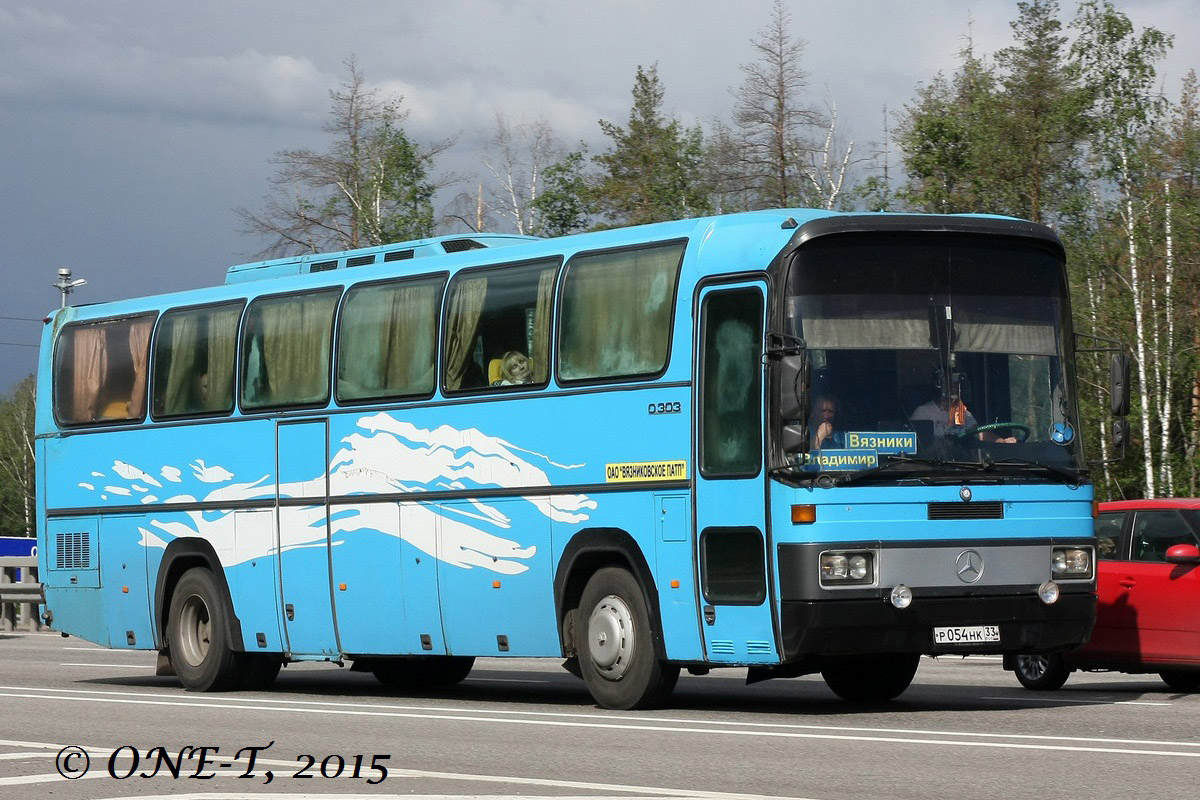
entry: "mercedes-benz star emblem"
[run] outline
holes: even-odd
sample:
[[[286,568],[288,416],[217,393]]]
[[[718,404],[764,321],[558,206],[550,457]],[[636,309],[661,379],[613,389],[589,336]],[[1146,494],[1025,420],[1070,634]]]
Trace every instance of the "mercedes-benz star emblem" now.
[[[981,554],[974,550],[969,549],[961,552],[956,559],[956,575],[963,583],[975,583],[981,578],[984,571],[984,560]]]
[[[972,498],[972,493],[970,487],[964,486],[960,488],[959,494],[961,499],[965,502],[969,502]]]

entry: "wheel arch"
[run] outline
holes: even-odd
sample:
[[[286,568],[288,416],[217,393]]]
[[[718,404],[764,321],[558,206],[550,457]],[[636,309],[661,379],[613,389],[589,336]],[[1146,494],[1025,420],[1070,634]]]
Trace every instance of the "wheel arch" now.
[[[155,590],[155,633],[159,650],[165,650],[168,646],[167,629],[173,593],[182,575],[192,568],[204,568],[210,571],[226,603],[229,614],[228,649],[238,652],[245,652],[240,622],[233,605],[225,573],[211,543],[204,539],[194,538],[180,538],[171,542],[167,547],[159,567]]]
[[[604,567],[619,567],[629,570],[642,589],[653,624],[653,643],[658,659],[665,659],[665,646],[663,638],[659,598],[656,584],[645,555],[631,534],[622,529],[605,527],[584,529],[576,533],[568,543],[559,561],[554,580],[554,595],[560,642],[564,655],[572,651],[572,643],[566,640],[566,616],[573,610],[577,610],[585,586],[592,575]]]

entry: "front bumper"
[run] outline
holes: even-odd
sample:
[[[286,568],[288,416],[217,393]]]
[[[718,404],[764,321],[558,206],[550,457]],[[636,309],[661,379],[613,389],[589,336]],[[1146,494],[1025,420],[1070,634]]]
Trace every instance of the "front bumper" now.
[[[784,600],[780,608],[783,660],[789,662],[816,655],[840,655],[886,653],[952,654],[959,655],[1067,651],[1087,641],[1095,621],[1096,597],[1092,592],[1064,593],[1055,604],[1045,605],[1033,594],[984,597],[917,597],[909,607],[900,611],[882,599]],[[997,625],[1000,629],[1001,642],[946,645],[933,644],[934,626],[968,626]]]

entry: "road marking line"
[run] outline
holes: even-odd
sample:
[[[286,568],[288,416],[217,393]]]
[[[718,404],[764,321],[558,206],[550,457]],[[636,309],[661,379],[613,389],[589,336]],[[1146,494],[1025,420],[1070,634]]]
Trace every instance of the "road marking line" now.
[[[291,705],[339,710],[362,709],[369,711],[399,711],[428,713],[498,715],[560,719],[601,720],[624,719],[636,722],[649,722],[669,724],[696,723],[719,727],[862,733],[890,733],[910,735],[953,736],[972,738],[988,737],[1021,740],[1135,745],[1200,748],[1200,743],[1159,740],[1123,739],[1036,734],[1011,734],[987,732],[848,726],[815,725],[795,723],[749,722],[730,720],[692,720],[676,717],[647,716],[617,712],[580,713],[574,712],[524,711],[516,709],[494,709],[467,707],[353,703],[328,701],[290,700],[268,697],[236,697],[225,695],[220,700],[229,704],[273,703],[278,705],[270,710],[290,710]],[[132,699],[140,702],[146,698],[172,700],[184,706],[205,701],[193,700],[179,693],[162,693],[77,689],[73,688],[62,690],[0,685],[0,690],[24,692],[56,692]],[[1024,698],[1046,702],[1107,704],[1111,701],[1081,700],[1072,701],[1042,698]],[[989,699],[1006,700],[1023,699],[1018,696],[997,696]]]
[[[1033,702],[1067,704],[1113,705],[1173,706],[1171,702],[1146,701],[1093,700],[1084,698],[1052,698],[1009,696],[982,696],[981,699],[990,700],[1002,700],[1014,702]]]
[[[416,713],[379,710],[375,711],[234,704],[223,702],[140,700],[124,697],[59,696],[50,694],[0,692],[0,696],[68,702],[73,701],[135,705],[266,711],[294,714],[325,714],[329,715],[483,723],[499,725],[523,725],[570,728],[607,729],[635,732],[759,737],[781,739],[879,742],[884,743],[952,747],[1096,753],[1191,758],[1200,758],[1200,750],[1192,752],[1111,747],[1029,743],[1013,741],[967,741],[944,739],[912,738],[924,735],[969,735],[940,732],[930,734],[901,730],[897,736],[813,733],[790,730],[732,730],[711,728],[641,724],[646,721],[635,717],[616,717],[624,723],[610,723],[520,718],[493,718],[472,716],[462,713]],[[1160,745],[1200,748],[1200,744],[1169,742]],[[1001,734],[1000,738],[1035,738]],[[1045,739],[1064,741],[1063,737],[1041,737]]]
[[[97,668],[132,669],[155,669],[154,665],[115,664],[78,663],[60,663],[59,666],[74,667]]]

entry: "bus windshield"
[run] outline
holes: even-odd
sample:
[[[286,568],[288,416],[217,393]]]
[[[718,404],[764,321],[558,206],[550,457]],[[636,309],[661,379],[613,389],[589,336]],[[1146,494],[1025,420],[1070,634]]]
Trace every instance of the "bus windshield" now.
[[[1077,479],[1082,466],[1076,403],[1067,374],[1074,369],[1063,341],[1069,330],[1069,311],[1061,257],[1046,247],[1017,240],[910,233],[821,237],[802,246],[792,260],[787,281],[786,332],[804,341],[811,364],[809,451],[800,458],[803,470],[822,472],[872,469],[895,463],[897,472],[962,476],[962,469],[986,468],[989,473],[1021,476],[1037,470]]]

